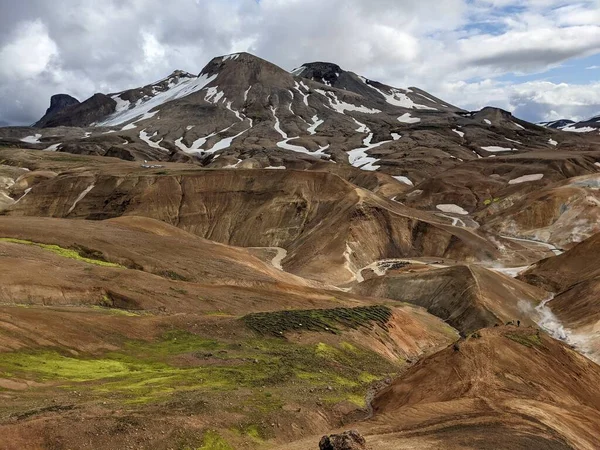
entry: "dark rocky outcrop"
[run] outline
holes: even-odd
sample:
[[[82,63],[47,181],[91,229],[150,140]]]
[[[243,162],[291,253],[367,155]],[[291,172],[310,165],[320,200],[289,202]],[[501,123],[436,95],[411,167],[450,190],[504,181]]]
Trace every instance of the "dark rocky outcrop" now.
[[[351,430],[337,435],[323,436],[319,443],[319,450],[368,450],[365,440],[359,432],[355,430]]]
[[[66,107],[56,113],[39,126],[44,128],[61,126],[82,127],[87,126],[94,122],[98,121],[115,111],[117,102],[105,94],[97,93],[82,103],[74,104]]]
[[[45,127],[47,123],[59,113],[65,109],[72,106],[81,104],[76,98],[75,98],[67,94],[56,94],[51,97],[50,106],[46,111],[45,115],[36,123],[33,125],[36,127]]]

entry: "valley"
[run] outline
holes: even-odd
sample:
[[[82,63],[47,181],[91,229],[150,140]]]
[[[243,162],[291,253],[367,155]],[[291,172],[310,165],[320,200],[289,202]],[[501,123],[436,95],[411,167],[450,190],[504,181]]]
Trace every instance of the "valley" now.
[[[501,448],[596,449],[600,432],[600,316],[597,248],[600,243],[600,138],[596,131],[578,132],[527,123],[496,107],[467,112],[414,87],[397,89],[346,71],[332,63],[306,63],[290,73],[247,52],[214,58],[198,75],[178,70],[159,82],[117,93],[97,94],[83,102],[55,96],[46,115],[32,127],[0,127],[0,431],[3,449],[317,449],[322,435],[357,429],[373,449]]]

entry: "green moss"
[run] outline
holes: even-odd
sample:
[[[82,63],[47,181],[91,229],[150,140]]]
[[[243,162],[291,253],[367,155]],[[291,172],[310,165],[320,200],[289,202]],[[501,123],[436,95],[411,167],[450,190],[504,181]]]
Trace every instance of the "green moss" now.
[[[0,361],[0,377],[14,377],[43,381],[50,380],[73,388],[73,383],[86,383],[86,395],[120,399],[126,403],[168,402],[174,393],[196,392],[205,400],[212,398],[218,403],[224,393],[244,390],[244,400],[236,393],[235,408],[243,408],[259,415],[268,414],[280,409],[293,391],[298,393],[297,401],[304,402],[306,389],[311,388],[323,389],[334,388],[336,395],[346,398],[353,395],[363,396],[370,382],[394,374],[398,367],[375,353],[355,346],[301,345],[275,338],[264,338],[231,342],[211,340],[174,329],[155,342],[139,341],[128,341],[121,351],[106,353],[100,357],[63,355],[51,350],[28,352],[22,351],[2,354]],[[270,389],[267,393],[255,392],[266,388]]]
[[[530,348],[538,347],[539,349],[544,347],[539,335],[535,334],[505,334],[505,338],[506,337],[520,344]]]
[[[483,200],[485,201],[483,202],[485,206],[489,206],[492,202],[492,199],[485,199],[487,200]]]
[[[227,443],[217,432],[212,431],[208,431],[204,434],[203,441],[203,445],[197,450],[234,450],[234,448]]]
[[[251,314],[245,316],[241,319],[245,325],[260,334],[280,336],[289,331],[309,331],[337,333],[344,329],[356,329],[360,327],[371,327],[376,324],[387,330],[386,325],[391,316],[391,308],[381,305],[365,307],[282,311]]]
[[[80,261],[100,266],[119,268],[126,268],[125,266],[118,264],[105,261],[99,259],[91,258],[83,256],[76,250],[64,248],[57,245],[38,243],[32,241],[10,238],[0,238],[0,242],[5,242],[17,244],[38,246],[38,247],[51,252],[59,256],[66,258]]]

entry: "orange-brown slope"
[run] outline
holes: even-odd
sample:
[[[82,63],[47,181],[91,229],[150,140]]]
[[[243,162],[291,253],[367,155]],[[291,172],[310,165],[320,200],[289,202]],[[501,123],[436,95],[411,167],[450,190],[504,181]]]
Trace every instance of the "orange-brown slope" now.
[[[373,420],[364,426],[372,436],[371,442],[381,442],[380,448],[404,448],[390,446],[395,440],[423,436],[434,439],[448,449],[471,448],[503,448],[596,449],[600,443],[600,394],[597,389],[600,378],[600,367],[561,343],[532,328],[500,327],[481,331],[479,338],[471,338],[420,362],[407,373],[378,395],[373,403],[375,415]]]
[[[600,233],[598,233],[559,256],[542,260],[521,275],[520,278],[529,283],[538,285],[557,293],[547,305],[556,317],[557,325],[565,328],[559,332],[567,337],[569,342],[586,354],[598,361],[600,357],[600,269],[598,262],[598,255],[600,251]]]
[[[352,291],[358,294],[377,296],[415,304],[426,308],[429,312],[441,318],[457,329],[467,334],[477,329],[519,320],[525,325],[533,325],[535,317],[531,316],[536,307],[548,294],[543,290],[479,266],[455,266],[444,268],[411,272],[388,272],[385,276],[371,278],[355,286]]]
[[[112,173],[65,173],[36,186],[6,213],[13,216],[45,216],[96,219],[104,219],[127,215],[146,216],[167,222],[199,236],[226,244],[248,247],[282,247],[289,251],[282,265],[292,273],[322,281],[342,283],[353,280],[355,270],[379,259],[408,256],[447,256],[459,259],[493,259],[498,253],[496,247],[473,231],[441,225],[429,214],[408,208],[359,188],[334,175],[325,172],[250,170],[197,170],[164,172],[156,170],[116,175]]]
[[[144,217],[127,216],[103,221],[72,220],[52,218],[24,217],[0,217],[0,238],[14,238],[44,244],[54,244],[65,248],[76,249],[83,255],[87,254],[134,269],[177,280],[215,284],[253,285],[259,283],[278,282],[303,286],[310,285],[308,281],[276,269],[270,264],[262,262],[244,249],[221,244],[204,239],[161,221]]]

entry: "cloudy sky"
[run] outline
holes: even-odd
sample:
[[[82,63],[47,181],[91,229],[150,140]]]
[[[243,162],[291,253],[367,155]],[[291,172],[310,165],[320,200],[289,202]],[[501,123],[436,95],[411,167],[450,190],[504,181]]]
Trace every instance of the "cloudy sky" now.
[[[474,109],[489,105],[511,110],[516,116],[532,121],[551,120],[564,117],[582,119],[600,112],[600,0],[168,0],[0,0],[0,124],[30,124],[42,116],[53,93],[69,93],[82,101],[95,92],[114,92],[150,83],[178,68],[196,73],[214,56],[246,50],[289,70],[311,60],[330,61],[365,76],[397,87],[417,86],[463,108]]]

